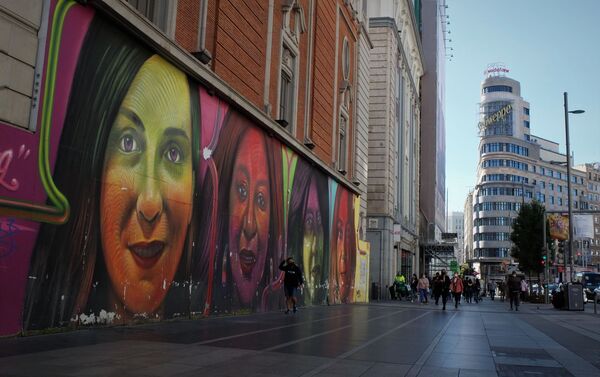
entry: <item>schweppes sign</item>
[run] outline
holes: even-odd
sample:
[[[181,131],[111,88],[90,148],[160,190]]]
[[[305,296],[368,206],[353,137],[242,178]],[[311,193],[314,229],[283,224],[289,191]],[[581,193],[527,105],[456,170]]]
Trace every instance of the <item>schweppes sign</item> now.
[[[479,122],[479,127],[481,131],[490,125],[506,118],[506,117],[512,110],[512,104],[508,104],[496,112],[492,115],[484,119],[483,121]]]

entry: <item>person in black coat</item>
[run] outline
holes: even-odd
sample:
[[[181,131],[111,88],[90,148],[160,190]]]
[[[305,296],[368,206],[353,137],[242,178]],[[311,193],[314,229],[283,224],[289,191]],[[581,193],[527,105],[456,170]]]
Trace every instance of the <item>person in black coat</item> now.
[[[284,279],[284,290],[286,298],[286,309],[285,314],[288,314],[290,312],[290,308],[292,308],[294,313],[296,313],[297,309],[296,305],[297,301],[296,294],[297,290],[303,283],[303,277],[301,269],[296,265],[294,260],[292,257],[288,257],[287,259],[281,262],[279,269],[285,272]]]

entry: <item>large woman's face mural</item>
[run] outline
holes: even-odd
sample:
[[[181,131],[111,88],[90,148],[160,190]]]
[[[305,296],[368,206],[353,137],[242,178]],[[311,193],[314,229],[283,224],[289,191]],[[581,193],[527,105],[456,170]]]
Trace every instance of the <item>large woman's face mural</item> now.
[[[312,179],[309,188],[305,212],[303,239],[303,252],[302,257],[307,290],[310,299],[314,298],[316,284],[320,284],[323,271],[322,261],[323,245],[323,225],[321,215],[321,210],[319,205],[317,184],[315,179]]]
[[[115,296],[121,300],[127,311],[134,313],[151,313],[157,310],[164,298],[179,264],[191,215],[193,187],[191,140],[190,94],[186,76],[160,57],[154,55],[143,64],[133,81],[122,103],[110,133],[105,157],[101,189],[101,226],[103,253]]]
[[[229,190],[229,255],[233,280],[237,287],[237,291],[241,302],[245,305],[250,304],[255,294],[263,275],[267,253],[270,222],[270,191],[265,140],[263,134],[255,128],[249,128],[242,137],[235,159],[231,186]]]
[[[349,209],[349,193],[345,190],[338,191],[337,206],[337,218],[334,219],[334,226],[336,250],[336,260],[333,262],[336,263],[337,279],[339,286],[339,294],[341,299],[346,298],[349,293],[351,288],[352,276],[353,272],[351,264],[351,256],[352,250],[350,250],[351,243],[350,243],[353,233]]]

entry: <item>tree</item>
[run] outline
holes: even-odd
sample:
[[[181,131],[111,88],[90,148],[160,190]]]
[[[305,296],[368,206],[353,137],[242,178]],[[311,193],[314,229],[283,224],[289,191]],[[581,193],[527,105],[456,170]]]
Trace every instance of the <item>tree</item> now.
[[[520,270],[529,274],[534,273],[539,274],[544,271],[544,266],[541,262],[543,257],[543,224],[545,207],[539,202],[534,200],[530,203],[523,203],[517,217],[514,222],[512,228],[511,241],[514,243],[511,251],[511,256],[518,260]]]

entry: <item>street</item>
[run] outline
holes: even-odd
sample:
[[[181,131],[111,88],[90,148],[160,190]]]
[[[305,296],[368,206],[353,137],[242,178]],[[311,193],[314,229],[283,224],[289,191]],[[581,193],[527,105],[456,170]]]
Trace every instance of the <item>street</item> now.
[[[486,299],[480,304],[461,304],[457,311],[450,304],[445,312],[431,302],[427,305],[402,301],[385,301],[362,305],[344,305],[303,308],[294,316],[276,312],[195,320],[183,320],[142,325],[87,329],[64,333],[0,339],[0,371],[2,376],[308,376],[531,376],[600,376],[600,314],[558,311],[544,305],[523,304],[518,312],[508,311],[508,303]]]

